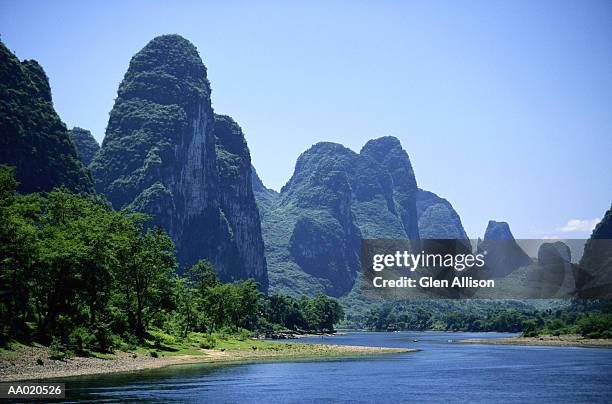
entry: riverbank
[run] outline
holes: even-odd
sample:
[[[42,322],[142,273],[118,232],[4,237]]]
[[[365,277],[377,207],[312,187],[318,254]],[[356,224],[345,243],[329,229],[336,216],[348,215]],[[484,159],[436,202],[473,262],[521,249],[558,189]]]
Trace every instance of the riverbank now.
[[[321,359],[345,357],[356,357],[416,351],[412,349],[315,344],[287,343],[258,340],[228,342],[223,348],[193,350],[190,354],[160,353],[156,357],[140,352],[120,352],[102,357],[74,357],[62,360],[49,360],[49,348],[39,346],[20,346],[11,351],[3,351],[0,357],[0,382],[8,381],[29,380],[135,371],[159,368],[174,365],[200,363],[220,363],[302,359]]]
[[[501,345],[514,345],[537,346],[579,347],[602,348],[612,348],[612,339],[588,339],[578,335],[562,335],[558,336],[524,337],[519,336],[515,337],[483,339],[468,339],[456,341],[459,343],[474,344]]]

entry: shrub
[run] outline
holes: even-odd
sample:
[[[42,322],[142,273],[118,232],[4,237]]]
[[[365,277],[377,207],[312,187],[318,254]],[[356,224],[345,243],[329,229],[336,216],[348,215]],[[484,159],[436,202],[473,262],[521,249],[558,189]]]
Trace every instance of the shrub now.
[[[94,331],[93,336],[94,339],[92,347],[96,350],[100,352],[110,352],[116,346],[121,342],[117,341],[117,337],[113,334],[110,327],[106,324],[98,324]]]
[[[89,333],[89,331],[85,327],[79,326],[71,331],[68,337],[69,348],[73,351],[79,353],[84,353],[92,347],[95,337]]]
[[[63,360],[69,357],[69,354],[66,347],[58,338],[54,337],[50,345],[49,354],[49,358],[55,360]]]
[[[212,335],[206,335],[203,340],[199,343],[200,348],[207,349],[213,349],[217,344],[217,339]]]
[[[252,336],[252,332],[249,331],[245,329],[240,329],[238,333],[236,334],[236,338],[241,341],[245,341],[246,340]]]
[[[154,344],[156,348],[160,348],[164,345],[167,346],[171,346],[176,343],[176,338],[171,335],[164,333],[165,332],[154,330],[156,331],[150,331],[149,333],[153,339]]]

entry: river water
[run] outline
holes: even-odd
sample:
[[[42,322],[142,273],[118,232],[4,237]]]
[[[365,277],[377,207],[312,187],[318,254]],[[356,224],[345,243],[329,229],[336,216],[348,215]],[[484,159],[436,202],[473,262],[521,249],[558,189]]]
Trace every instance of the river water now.
[[[208,364],[182,365],[135,373],[82,377],[66,379],[67,401],[82,401],[187,402],[252,402],[263,403],[286,402],[467,402],[475,403],[508,402],[521,403],[612,402],[612,349],[533,347],[460,344],[453,341],[460,339],[505,337],[511,334],[481,333],[405,332],[391,333],[364,333],[354,332],[342,336],[305,338],[298,342],[417,348],[422,351],[356,359],[320,360],[213,365]]]

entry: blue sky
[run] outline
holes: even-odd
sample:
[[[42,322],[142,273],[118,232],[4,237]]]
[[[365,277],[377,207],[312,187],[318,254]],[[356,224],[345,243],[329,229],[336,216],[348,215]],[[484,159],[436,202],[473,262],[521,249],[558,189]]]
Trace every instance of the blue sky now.
[[[594,219],[601,217],[612,201],[612,1],[365,1],[253,2],[243,1],[193,2],[124,1],[120,2],[0,1],[0,32],[3,42],[22,59],[34,58],[42,64],[50,78],[55,106],[67,125],[88,128],[101,142],[116,92],[131,57],[157,34],[178,33],[195,43],[208,69],[215,112],[232,115],[245,131],[254,163],[265,184],[278,190],[291,176],[297,156],[317,141],[336,141],[358,151],[368,139],[386,135],[398,136],[411,158],[419,186],[448,199],[458,211],[470,237],[483,235],[488,219],[508,221],[516,237],[534,238],[558,236],[576,238],[588,236]]]

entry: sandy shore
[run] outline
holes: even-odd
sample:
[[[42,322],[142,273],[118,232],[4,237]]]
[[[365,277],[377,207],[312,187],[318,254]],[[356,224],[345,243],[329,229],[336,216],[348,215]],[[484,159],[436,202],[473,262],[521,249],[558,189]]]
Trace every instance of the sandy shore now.
[[[612,339],[587,339],[577,335],[562,335],[560,336],[524,337],[493,338],[489,339],[469,339],[456,341],[460,343],[478,344],[499,345],[515,345],[538,346],[580,347],[603,348],[612,348]]]
[[[179,364],[240,362],[291,359],[353,357],[417,351],[413,349],[366,347],[362,346],[349,346],[314,344],[298,344],[278,343],[278,347],[272,344],[266,349],[233,350],[201,349],[198,355],[183,355],[152,357],[148,355],[123,352],[116,353],[112,359],[103,359],[92,357],[75,357],[64,360],[49,360],[49,352],[47,347],[21,347],[0,359],[0,381],[30,380],[52,378],[122,372],[127,372],[159,368]]]

